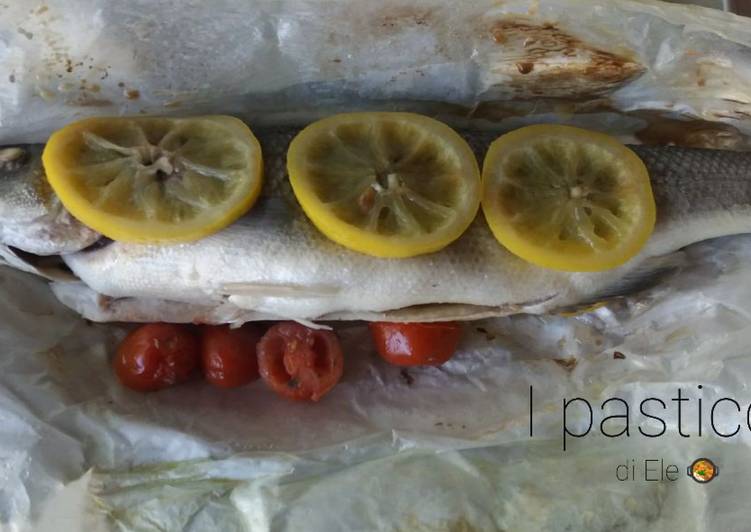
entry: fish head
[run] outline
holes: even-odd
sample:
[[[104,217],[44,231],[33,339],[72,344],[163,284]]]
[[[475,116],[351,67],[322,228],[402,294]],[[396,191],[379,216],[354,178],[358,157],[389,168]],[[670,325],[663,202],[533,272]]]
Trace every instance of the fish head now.
[[[41,159],[43,145],[27,145],[0,146],[0,244],[17,248],[26,252],[41,255],[54,255],[75,252],[90,245],[100,238],[99,234],[76,220],[64,207],[53,191],[46,177]]]

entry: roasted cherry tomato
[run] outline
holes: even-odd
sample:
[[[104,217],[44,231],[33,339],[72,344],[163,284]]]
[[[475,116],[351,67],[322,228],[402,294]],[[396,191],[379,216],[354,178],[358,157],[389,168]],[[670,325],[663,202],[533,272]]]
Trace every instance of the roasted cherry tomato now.
[[[282,395],[295,400],[306,400],[317,401],[333,388],[340,379],[343,372],[343,354],[337,337],[333,332],[324,330],[315,330],[293,322],[281,322],[269,329],[258,344],[258,363],[261,376],[273,390]]]
[[[200,364],[200,351],[198,339],[189,326],[163,323],[155,323],[141,326],[130,333],[119,346],[113,362],[115,372],[123,386],[140,391],[156,391],[188,380]]]
[[[229,388],[242,386],[259,378],[256,345],[262,336],[260,330],[255,326],[247,324],[239,328],[231,329],[228,325],[216,326],[207,326],[202,328],[201,350],[204,375],[207,381],[218,387]]]
[[[437,366],[443,364],[453,356],[461,335],[461,326],[456,322],[411,323],[372,322],[369,325],[378,353],[387,361],[397,366],[415,366],[424,365]]]

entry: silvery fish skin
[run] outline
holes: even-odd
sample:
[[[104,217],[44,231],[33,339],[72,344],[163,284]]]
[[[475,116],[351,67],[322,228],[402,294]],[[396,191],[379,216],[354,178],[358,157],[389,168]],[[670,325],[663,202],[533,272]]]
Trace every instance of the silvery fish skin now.
[[[20,145],[18,146],[0,147],[0,243],[42,256],[63,254],[77,251],[91,244],[100,238],[99,234],[74,219],[64,208],[50,187],[45,177],[41,162],[42,145]]]
[[[625,265],[607,272],[587,273],[558,272],[537,267],[512,255],[495,240],[481,214],[460,239],[437,253],[406,259],[377,259],[348,250],[328,240],[310,224],[292,194],[285,171],[285,152],[296,130],[280,129],[257,132],[266,160],[264,193],[248,215],[220,232],[193,243],[164,246],[114,243],[63,256],[65,262],[84,284],[54,287],[61,300],[91,319],[137,321],[168,318],[172,321],[233,322],[278,318],[305,320],[352,319],[410,321],[469,319],[522,312],[538,313],[578,304],[625,291],[675,263],[673,253],[686,245],[710,238],[751,231],[751,153],[675,148],[633,147],[649,168],[659,216],[654,233],[641,253]],[[464,132],[465,137],[481,160],[494,133]]]

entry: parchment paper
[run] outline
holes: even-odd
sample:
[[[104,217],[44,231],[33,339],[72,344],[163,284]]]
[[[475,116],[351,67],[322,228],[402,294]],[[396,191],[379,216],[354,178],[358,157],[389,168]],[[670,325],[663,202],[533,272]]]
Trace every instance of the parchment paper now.
[[[592,403],[598,428],[602,400],[618,395],[635,408],[650,395],[669,402],[679,386],[694,401],[733,397],[745,409],[751,401],[751,236],[741,236],[690,247],[686,268],[654,289],[577,316],[518,316],[469,324],[458,355],[443,367],[400,371],[376,358],[364,328],[354,323],[337,327],[347,356],[344,380],[320,404],[293,404],[277,397],[259,382],[240,390],[218,391],[199,381],[147,396],[122,389],[113,378],[108,361],[126,326],[89,324],[58,304],[42,278],[0,267],[0,530],[251,530],[298,531],[445,530],[748,531],[749,429],[723,439],[708,430],[698,438],[695,417],[688,417],[693,437],[679,437],[674,412],[666,413],[666,435],[652,439],[640,436],[636,428],[655,429],[634,411],[630,437],[608,438],[593,433],[562,448],[562,400],[583,397]],[[74,118],[93,114],[230,112],[256,123],[305,122],[315,116],[349,108],[413,109],[459,124],[504,129],[532,121],[566,121],[622,134],[649,127],[654,116],[702,121],[691,144],[744,148],[748,130],[751,29],[747,20],[718,12],[644,1],[414,2],[239,2],[62,0],[40,3],[0,2],[0,142],[43,141],[53,129]],[[644,69],[609,86],[591,78],[573,98],[532,92],[539,83],[526,83],[514,24],[553,39],[576,37],[576,60],[602,49],[630,59]],[[653,457],[680,467],[677,481],[618,481],[617,466]],[[708,457],[721,467],[718,478],[703,486],[685,476],[685,467],[698,457]],[[714,419],[720,430],[731,431],[739,416],[724,407]],[[529,386],[534,390],[534,436],[529,435]],[[672,128],[663,141],[682,143],[680,131]],[[581,430],[586,419],[569,418],[571,430]]]
[[[69,531],[84,525],[86,530],[467,530],[747,530],[746,494],[751,487],[748,457],[751,433],[744,425],[736,437],[724,439],[711,432],[705,406],[703,436],[697,437],[695,404],[700,396],[707,406],[724,395],[736,399],[744,409],[740,418],[732,409],[718,408],[714,424],[725,434],[740,422],[751,399],[747,384],[751,373],[751,266],[751,236],[739,236],[688,248],[688,268],[654,289],[577,316],[518,316],[470,324],[458,355],[441,368],[400,370],[381,361],[372,351],[366,328],[355,324],[337,328],[347,354],[344,380],[319,404],[296,404],[280,399],[258,382],[236,391],[218,391],[199,381],[170,390],[146,395],[125,390],[115,382],[109,366],[110,354],[127,329],[121,326],[88,324],[57,303],[41,279],[5,268],[0,270],[2,370],[0,374],[0,518],[5,530],[23,530],[31,518],[41,530],[59,530],[61,519],[71,518]],[[680,438],[674,409],[665,412],[666,435],[652,439],[640,436],[636,428],[657,432],[638,412],[639,400],[654,395],[669,404],[678,387],[694,402],[684,412],[683,430],[694,436]],[[595,431],[562,449],[562,400],[586,397],[595,409]],[[633,406],[631,436],[609,439],[598,434],[601,401],[617,395]],[[678,481],[617,481],[616,467],[631,460],[660,459],[680,467]],[[685,468],[698,457],[710,457],[722,473],[707,486],[686,477]],[[534,389],[534,435],[529,437],[529,385]],[[573,433],[585,427],[572,417],[567,424]]]
[[[459,4],[443,0],[388,0],[379,2],[332,0],[181,0],[53,0],[36,2],[8,1],[0,4],[0,142],[44,142],[51,131],[76,118],[91,115],[232,113],[252,124],[306,123],[315,117],[353,109],[406,109],[428,113],[458,125],[511,128],[524,122],[560,120],[623,133],[642,129],[660,116],[728,124],[747,133],[751,101],[751,34],[747,19],[717,10],[645,0],[475,0]]]

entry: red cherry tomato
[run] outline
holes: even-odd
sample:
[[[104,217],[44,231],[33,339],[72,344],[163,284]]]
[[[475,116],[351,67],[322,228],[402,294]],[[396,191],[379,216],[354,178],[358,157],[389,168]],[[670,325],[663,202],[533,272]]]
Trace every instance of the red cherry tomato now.
[[[200,364],[200,353],[198,339],[188,326],[163,323],[155,323],[141,326],[130,333],[119,346],[113,362],[115,373],[122,384],[129,388],[140,391],[156,391],[188,380]]]
[[[403,366],[415,366],[424,365],[437,366],[443,364],[453,356],[461,336],[461,327],[457,322],[412,323],[371,322],[369,326],[377,349],[382,358],[394,365]]]
[[[201,349],[204,376],[208,382],[218,387],[225,388],[239,387],[255,380],[259,377],[256,353],[256,345],[262,336],[260,330],[252,325],[244,325],[239,328],[232,329],[226,325],[220,326],[207,326],[202,328]]]
[[[343,372],[343,354],[337,337],[333,332],[324,330],[314,330],[294,322],[281,322],[269,329],[258,344],[258,363],[261,376],[272,389],[283,396],[296,400],[306,400],[317,401],[333,388],[340,379]]]

